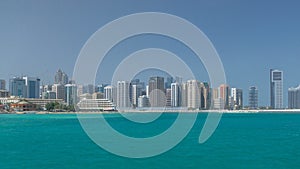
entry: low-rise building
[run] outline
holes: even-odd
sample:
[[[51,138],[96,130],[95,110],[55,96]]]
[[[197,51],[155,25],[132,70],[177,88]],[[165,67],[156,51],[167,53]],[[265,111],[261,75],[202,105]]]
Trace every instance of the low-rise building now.
[[[21,100],[23,101],[18,101],[20,102],[10,104],[10,108],[14,110],[15,111],[36,111],[37,109],[37,108],[36,104],[34,104],[25,100]]]

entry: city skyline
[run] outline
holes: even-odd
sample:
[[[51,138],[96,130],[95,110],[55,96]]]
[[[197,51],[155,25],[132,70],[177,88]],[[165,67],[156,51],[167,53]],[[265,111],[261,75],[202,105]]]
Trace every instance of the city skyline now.
[[[92,2],[88,4],[81,2],[74,3],[71,7],[67,2],[58,3],[49,1],[42,3],[30,1],[18,3],[13,1],[3,1],[0,6],[0,17],[3,22],[0,33],[0,55],[5,63],[0,68],[0,77],[8,82],[10,77],[17,75],[21,72],[42,79],[41,84],[53,83],[52,73],[57,71],[57,67],[62,67],[71,77],[78,53],[88,38],[98,29],[105,24],[122,16],[138,12],[153,11],[170,13],[185,18],[200,28],[209,38],[215,46],[224,65],[228,83],[235,87],[241,88],[246,92],[251,85],[255,85],[260,89],[259,96],[262,105],[269,105],[269,83],[266,77],[269,73],[269,67],[285,71],[285,78],[283,91],[288,91],[289,86],[297,86],[300,82],[297,76],[298,63],[300,52],[298,39],[300,26],[298,20],[299,12],[298,8],[299,2],[295,1],[287,3],[283,2],[275,2],[271,3],[258,1],[244,2],[217,2],[213,1],[205,2],[195,2],[191,3],[167,1],[135,2],[123,4],[123,8],[116,8],[113,2]],[[191,53],[181,49],[177,43],[168,44],[168,39],[157,42],[157,38],[146,38],[150,43],[142,42],[146,39],[133,39],[131,44],[119,49],[131,46],[137,46],[129,51],[125,49],[123,53],[112,52],[119,55],[127,54],[137,49],[145,47],[159,47],[168,49],[185,58]],[[111,75],[107,74],[99,83],[109,83]],[[199,76],[204,76],[204,81],[208,81],[203,68],[199,68]],[[287,107],[287,94],[284,92],[284,108]],[[201,64],[191,65],[193,68]],[[121,61],[116,56],[115,61]],[[195,61],[191,59],[189,63]]]
[[[127,89],[124,93],[124,98],[129,97],[122,105],[123,106],[117,105],[117,107],[138,107],[139,97],[144,95],[150,98],[149,96],[150,90],[160,89],[157,91],[163,91],[166,97],[169,107],[177,107],[186,106],[192,108],[208,109],[210,106],[206,102],[208,97],[210,99],[218,105],[217,107],[223,107],[233,109],[238,107],[241,108],[244,106],[256,109],[260,107],[271,107],[276,109],[287,108],[291,108],[290,103],[291,102],[290,91],[295,89],[290,86],[288,91],[282,91],[283,75],[283,70],[270,69],[270,105],[262,105],[259,97],[256,86],[249,86],[248,102],[243,101],[245,96],[243,90],[239,88],[233,87],[229,84],[222,84],[217,88],[210,88],[209,83],[203,82],[196,79],[191,79],[186,81],[182,81],[182,77],[171,77],[169,76],[165,77],[153,76],[148,77],[148,82],[146,87],[144,82],[139,79],[134,79],[126,81],[118,81],[117,86],[112,86],[112,84],[87,84],[89,85],[76,84],[74,79],[66,82],[63,78],[58,78],[58,75],[62,75],[68,79],[68,75],[63,72],[62,69],[58,69],[53,76],[55,84],[40,85],[41,78],[36,77],[22,76],[10,78],[8,89],[12,93],[11,96],[18,96],[22,98],[33,98],[64,99],[67,105],[72,105],[77,102],[69,99],[78,98],[83,94],[92,94],[96,92],[101,92],[104,98],[106,98],[111,101],[119,99],[117,91],[113,97],[113,88],[116,88],[121,91],[118,87],[119,83],[124,83]],[[284,92],[289,96],[287,101],[288,107],[279,107],[274,106],[275,102],[272,98],[276,98],[283,99],[282,96]],[[156,107],[163,107],[157,103],[163,103],[162,96],[158,96],[159,93],[154,94],[157,98],[149,102],[157,105]],[[16,84],[18,84],[25,96],[13,92],[18,88],[14,89],[12,85],[14,80],[16,80]],[[182,93],[185,87],[187,91],[194,91],[190,95]],[[197,97],[200,93],[198,93],[197,89],[191,86],[197,87],[198,86],[201,93],[201,97]],[[209,87],[207,91],[203,91],[200,87],[205,87],[205,85]],[[68,87],[75,87],[76,91],[72,90],[68,91]],[[281,81],[276,86],[273,82],[277,80]],[[76,96],[70,96],[69,92],[72,91],[71,93],[76,93]],[[180,94],[174,96],[174,90],[178,93],[180,89]],[[2,88],[6,81],[1,80]],[[279,90],[279,94],[274,95],[276,93],[275,89]],[[282,100],[279,100],[278,106],[282,104]],[[32,83],[31,89],[29,83]],[[105,92],[110,89],[109,93]],[[166,90],[170,88],[170,92]],[[184,99],[187,103],[183,103]],[[195,100],[194,104],[191,100]],[[155,82],[159,79],[160,82]],[[295,100],[299,101],[296,98],[292,100]],[[184,84],[188,86],[181,86]],[[216,90],[218,94],[215,95]],[[32,93],[31,96],[27,94]],[[198,85],[192,85],[193,83]],[[50,86],[51,90],[48,90]],[[4,96],[7,93],[3,93]],[[216,108],[213,105],[212,108]]]

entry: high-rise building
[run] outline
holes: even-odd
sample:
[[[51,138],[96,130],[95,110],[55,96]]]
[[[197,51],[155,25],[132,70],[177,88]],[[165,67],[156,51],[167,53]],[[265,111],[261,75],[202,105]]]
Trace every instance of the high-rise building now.
[[[300,109],[300,84],[298,87],[294,88],[289,88],[288,91],[288,108],[291,109]]]
[[[77,104],[77,86],[74,84],[69,84],[65,85],[65,101],[68,106],[73,106]]]
[[[229,110],[233,110],[235,107],[234,102],[234,98],[230,95],[228,100],[229,104],[228,108]]]
[[[219,88],[216,88],[212,89],[212,94],[211,98],[213,102],[213,106],[211,106],[215,109],[224,109],[224,107],[220,108],[222,107],[219,107],[225,104],[219,104],[221,103],[219,95]],[[224,102],[225,101],[221,102],[224,103]]]
[[[249,99],[248,104],[250,105],[248,105],[250,109],[258,109],[258,91],[257,87],[253,86],[252,85],[249,89]]]
[[[242,89],[235,88],[231,88],[231,96],[233,99],[233,104],[232,102],[233,108],[234,109],[242,109],[243,107],[243,93]]]
[[[129,95],[130,91],[129,92],[130,84],[130,83],[126,81],[118,81],[117,84],[117,108],[120,109],[125,108],[129,108],[130,106],[130,99]]]
[[[181,89],[180,84],[176,82],[177,83],[172,83],[171,86],[171,107],[180,107],[181,105]]]
[[[131,94],[130,97],[131,95],[131,100],[133,108],[134,107],[138,107],[138,100],[139,96],[143,95],[142,94],[142,90],[143,88],[141,84],[138,83],[136,84],[131,85],[131,91],[130,89]]]
[[[22,78],[25,80],[25,84],[27,89],[27,96],[25,97],[30,98],[40,98],[40,79],[35,77],[31,77],[25,76]]]
[[[140,79],[135,79],[131,80],[130,84],[133,85],[140,85],[144,90],[145,86],[145,83],[140,81]]]
[[[173,77],[167,77],[166,80],[165,85],[165,89],[170,88],[171,88],[171,85],[174,81]]]
[[[0,79],[0,90],[6,90],[6,81],[2,79]]]
[[[166,92],[165,98],[166,96],[166,107],[171,107],[171,88],[167,88],[165,94]]]
[[[54,79],[54,83],[56,84],[60,84],[65,85],[69,83],[69,79],[67,74],[65,73],[60,69],[56,72]]]
[[[144,92],[145,84],[145,83],[140,81],[140,79],[133,79],[132,81],[131,79],[130,86],[130,93],[129,98],[130,96],[130,101],[133,107],[138,107],[138,99],[140,95],[141,97],[143,90]]]
[[[223,99],[224,104],[225,108],[225,109],[229,107],[229,86],[225,84],[221,84],[223,85],[220,85],[219,90],[219,98]]]
[[[139,96],[138,101],[138,107],[140,108],[145,107],[149,107],[149,98],[145,95],[141,95],[143,96]]]
[[[15,78],[10,79],[9,85],[9,89],[11,96],[17,96],[21,98],[26,98],[27,96],[27,89],[25,79],[17,77],[13,77]]]
[[[196,80],[191,80],[187,81],[187,107],[190,109],[197,109],[201,108],[201,83]]]
[[[211,100],[210,97],[210,87],[208,83],[206,82],[200,84],[201,92],[201,109],[209,109],[210,107]]]
[[[61,84],[53,84],[52,89],[52,91],[56,93],[56,99],[61,99],[65,100],[65,86]]]
[[[181,97],[180,101],[181,99],[180,106],[183,107],[187,107],[188,98],[187,97],[188,94],[187,83],[183,83],[179,86],[181,87],[181,92],[180,93]]]
[[[283,71],[271,69],[270,72],[270,106],[275,109],[279,109],[283,108]]]
[[[109,85],[109,86],[104,87],[104,98],[112,102],[114,102],[113,91],[114,93],[113,88],[113,86]]]
[[[148,85],[149,85],[149,90],[148,88],[149,96],[149,100],[152,108],[153,107],[163,107],[167,106],[165,105],[166,99],[165,101],[164,86],[164,78],[162,77],[150,77]]]
[[[146,85],[146,96],[149,97],[149,85]]]

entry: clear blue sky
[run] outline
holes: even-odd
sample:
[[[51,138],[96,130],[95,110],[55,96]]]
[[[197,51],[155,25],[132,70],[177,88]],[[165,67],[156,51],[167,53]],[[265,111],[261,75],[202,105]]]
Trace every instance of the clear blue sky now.
[[[74,64],[81,48],[90,36],[103,25],[122,16],[138,12],[163,12],[173,14],[188,20],[197,26],[210,38],[218,52],[224,65],[228,82],[230,86],[244,89],[245,104],[247,104],[247,96],[248,87],[252,85],[258,85],[260,105],[269,105],[269,68],[283,69],[284,73],[284,89],[286,94],[288,87],[295,86],[300,83],[299,69],[300,51],[300,1],[259,1],[234,0],[178,1],[171,0],[131,1],[69,1],[65,0],[33,1],[28,1],[1,0],[0,5],[0,56],[1,60],[0,77],[7,80],[12,76],[21,75],[39,76],[45,84],[53,82],[53,76],[57,69],[61,68],[71,76]],[[102,77],[104,81],[110,77]],[[287,105],[286,96],[285,93],[285,105]]]

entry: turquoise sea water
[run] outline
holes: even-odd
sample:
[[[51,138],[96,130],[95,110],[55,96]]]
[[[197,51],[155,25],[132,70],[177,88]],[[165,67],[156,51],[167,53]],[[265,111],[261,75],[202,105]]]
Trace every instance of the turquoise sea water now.
[[[275,169],[290,168],[300,168],[300,114],[285,114],[224,114],[218,128],[212,137],[205,144],[198,144],[198,139],[206,114],[199,114],[197,122],[187,137],[181,143],[171,150],[161,155],[155,157],[143,159],[130,159],[116,156],[109,153],[100,148],[89,139],[82,129],[75,115],[0,115],[0,169],[23,168],[41,169],[44,168],[74,168],[129,169],[139,169],[168,168],[172,169],[193,168],[226,168],[230,169],[235,168],[271,168]],[[162,131],[172,124],[177,114],[164,114],[158,121],[158,123],[138,127],[128,123],[128,121],[117,115],[105,115],[110,124],[122,132],[134,135],[149,136],[154,135]]]

